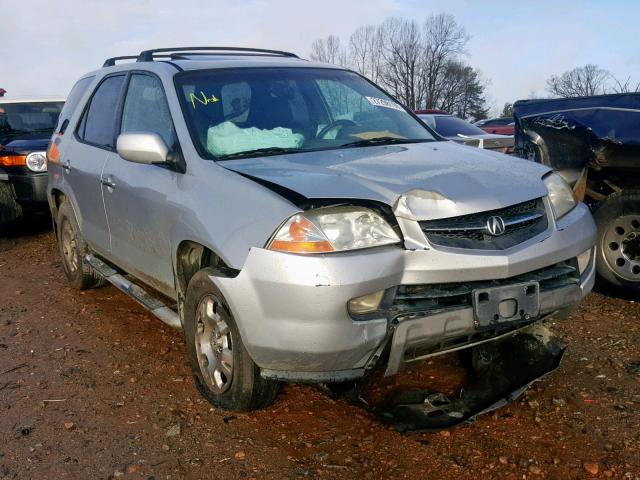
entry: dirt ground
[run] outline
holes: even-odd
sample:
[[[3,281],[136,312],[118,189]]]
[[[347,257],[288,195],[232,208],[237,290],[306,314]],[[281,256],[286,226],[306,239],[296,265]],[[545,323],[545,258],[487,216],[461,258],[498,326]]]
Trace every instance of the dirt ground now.
[[[70,288],[64,280],[54,238],[45,225],[0,239],[0,479],[144,478],[151,479],[211,478],[253,479],[317,478],[322,479],[538,479],[627,478],[640,480],[640,303],[594,292],[569,320],[555,322],[553,327],[570,345],[561,367],[529,390],[520,400],[478,419],[475,423],[436,433],[402,435],[374,420],[364,411],[307,386],[286,385],[275,404],[265,411],[233,415],[210,406],[196,391],[187,365],[182,334],[168,328],[111,286],[81,293]],[[442,386],[444,359],[412,367],[378,389],[392,389],[395,382]]]

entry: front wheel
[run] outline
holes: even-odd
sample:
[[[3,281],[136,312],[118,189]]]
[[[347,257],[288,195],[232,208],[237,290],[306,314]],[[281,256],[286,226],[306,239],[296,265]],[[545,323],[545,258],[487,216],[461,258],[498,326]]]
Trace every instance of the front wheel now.
[[[598,227],[598,237],[596,257],[596,265],[599,276],[611,286],[624,289],[631,292],[640,293],[640,192],[622,191],[611,196],[600,205],[593,215]]]
[[[184,308],[184,328],[187,351],[198,390],[212,404],[229,410],[240,411],[248,411],[263,408],[272,403],[278,392],[278,382],[261,377],[259,368],[253,361],[245,348],[233,315],[221,293],[208,277],[216,274],[212,268],[205,268],[196,273],[189,283]]]

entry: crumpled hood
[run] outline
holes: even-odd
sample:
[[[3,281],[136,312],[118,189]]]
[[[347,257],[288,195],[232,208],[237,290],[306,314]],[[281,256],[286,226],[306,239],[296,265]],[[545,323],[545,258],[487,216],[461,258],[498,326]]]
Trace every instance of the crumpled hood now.
[[[541,178],[549,169],[536,163],[501,154],[448,142],[431,142],[416,144],[367,147],[223,161],[218,163],[230,170],[284,187],[310,199],[332,198],[373,200],[385,203],[396,209],[396,214],[415,219],[436,219],[496,209],[544,196],[548,194]]]

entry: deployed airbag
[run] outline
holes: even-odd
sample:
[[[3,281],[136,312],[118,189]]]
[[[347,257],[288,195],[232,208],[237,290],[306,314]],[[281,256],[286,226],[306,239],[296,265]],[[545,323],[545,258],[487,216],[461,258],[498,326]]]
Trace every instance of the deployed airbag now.
[[[241,152],[273,147],[282,148],[300,148],[304,141],[304,136],[298,133],[294,133],[290,128],[277,127],[269,130],[265,130],[254,127],[248,128],[241,128],[230,122],[224,122],[208,129],[207,136],[207,148],[212,155],[221,156],[228,155]]]

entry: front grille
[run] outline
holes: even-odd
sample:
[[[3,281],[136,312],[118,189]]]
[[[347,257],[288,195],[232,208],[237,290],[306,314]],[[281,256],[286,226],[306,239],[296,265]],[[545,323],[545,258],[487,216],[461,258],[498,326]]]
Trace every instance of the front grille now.
[[[421,285],[402,285],[398,287],[392,304],[392,309],[395,313],[424,312],[434,314],[446,311],[472,307],[472,294],[473,290],[514,284],[532,281],[537,281],[540,286],[540,292],[547,291],[569,285],[579,284],[580,278],[575,258],[574,259],[538,270],[505,279],[485,281]]]
[[[500,209],[436,220],[420,221],[420,226],[430,243],[437,245],[458,248],[490,250],[502,250],[516,245],[545,231],[549,227],[542,197]],[[498,236],[491,235],[486,227],[489,217],[501,217],[505,224],[505,233]]]

